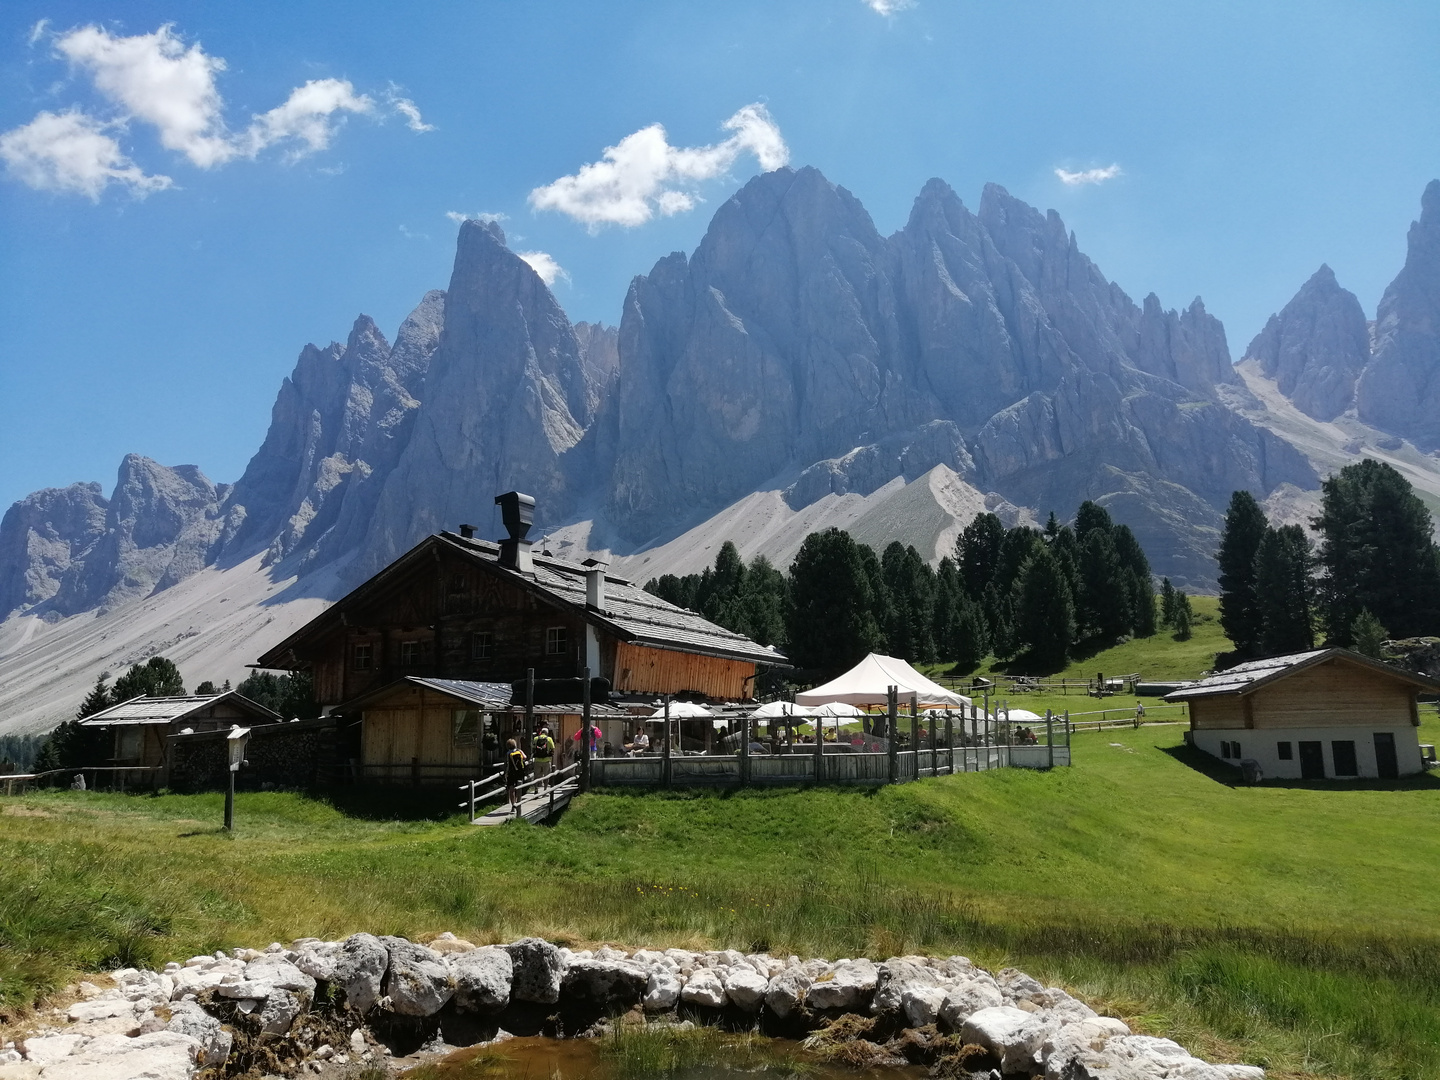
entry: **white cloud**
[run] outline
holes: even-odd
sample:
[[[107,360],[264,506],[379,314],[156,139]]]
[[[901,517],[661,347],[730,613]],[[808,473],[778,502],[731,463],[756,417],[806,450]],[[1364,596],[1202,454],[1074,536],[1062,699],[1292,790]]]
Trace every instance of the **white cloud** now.
[[[508,215],[502,212],[481,212],[472,214],[454,211],[446,211],[445,217],[458,224],[468,220],[477,220],[488,223],[508,220]]]
[[[419,109],[411,99],[397,95],[399,87],[392,83],[386,95],[386,100],[393,112],[405,117],[407,126],[410,130],[421,133],[435,130],[435,125],[424,122]]]
[[[1055,175],[1067,186],[1076,186],[1088,184],[1097,185],[1120,175],[1122,171],[1118,164],[1112,164],[1107,167],[1071,172],[1059,167],[1054,170]]]
[[[10,174],[35,187],[82,192],[95,199],[109,183],[120,183],[140,195],[172,185],[168,177],[148,175],[127,156],[115,136],[137,121],[154,127],[162,146],[183,155],[198,168],[213,168],[238,158],[253,158],[275,144],[289,143],[291,159],[327,148],[345,114],[378,115],[375,102],[345,79],[314,79],[293,90],[282,104],[255,117],[242,133],[228,130],[216,77],[227,68],[224,59],[206,54],[199,42],[187,46],[168,23],[151,33],[120,37],[94,24],[54,36],[55,50],[75,67],[87,73],[113,111],[99,118],[74,107],[63,113],[41,112],[31,123],[0,135],[6,149],[3,159]],[[400,96],[392,83],[384,102],[416,132],[433,130],[412,100]],[[30,28],[30,45],[52,35],[44,18]]]
[[[559,211],[586,225],[592,232],[609,223],[633,228],[650,220],[657,210],[663,217],[690,210],[698,200],[694,185],[726,173],[744,153],[752,153],[766,172],[786,165],[790,154],[778,128],[762,104],[748,104],[722,125],[732,136],[712,146],[686,148],[670,146],[663,126],[657,123],[636,131],[603,151],[603,160],[584,165],[575,173],[533,190],[528,198],[534,209]]]
[[[866,5],[878,14],[887,17],[891,16],[900,11],[908,9],[914,6],[916,0],[862,0]]]
[[[205,169],[229,160],[238,150],[226,133],[222,115],[222,101],[215,84],[215,75],[226,68],[224,60],[206,55],[198,42],[187,49],[168,24],[151,33],[119,38],[94,25],[73,30],[59,37],[55,46],[69,61],[91,73],[96,89],[132,117],[156,126],[163,146],[182,153],[194,164]]]
[[[295,89],[283,104],[265,113],[256,115],[244,139],[249,156],[254,156],[267,147],[284,140],[297,139],[306,145],[291,152],[293,157],[327,148],[334,131],[334,114],[338,112],[369,114],[374,111],[374,103],[367,95],[356,94],[349,80],[330,79],[310,80],[303,86]]]
[[[81,193],[96,201],[109,184],[118,183],[139,197],[172,186],[170,177],[146,174],[123,153],[117,141],[106,132],[105,126],[83,112],[72,110],[59,114],[43,111],[28,124],[0,135],[0,155],[10,175],[35,189]]]
[[[514,254],[527,263],[537,273],[547,286],[553,286],[558,277],[570,281],[569,275],[556,261],[550,254],[540,251],[521,251]]]

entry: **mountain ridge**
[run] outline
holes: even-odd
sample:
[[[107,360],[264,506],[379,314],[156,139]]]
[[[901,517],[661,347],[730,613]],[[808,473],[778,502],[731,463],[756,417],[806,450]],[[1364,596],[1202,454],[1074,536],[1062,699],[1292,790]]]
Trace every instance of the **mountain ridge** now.
[[[924,184],[902,229],[882,237],[859,200],[812,168],[778,170],[753,178],[719,208],[694,253],[672,252],[631,282],[617,327],[572,322],[496,223],[464,222],[449,287],[427,293],[390,342],[367,316],[358,317],[344,343],[306,347],[277,395],[265,440],[235,485],[214,484],[198,470],[127,457],[110,499],[93,483],[37,492],[11,506],[0,526],[0,626],[35,619],[68,624],[151,602],[200,571],[264,573],[269,615],[290,596],[331,600],[432,531],[467,521],[496,533],[491,496],[514,486],[538,496],[540,530],[567,555],[602,554],[640,575],[652,564],[689,565],[723,521],[749,520],[757,554],[810,522],[860,522],[876,537],[914,542],[929,554],[974,508],[998,508],[1015,520],[1070,513],[1088,497],[1134,528],[1159,572],[1194,590],[1214,587],[1213,555],[1225,502],[1238,487],[1295,506],[1312,497],[1339,428],[1284,421],[1260,399],[1272,391],[1233,367],[1224,328],[1199,300],[1168,311],[1152,292],[1137,303],[1102,274],[1055,211],[1042,213],[991,183],[972,212],[942,179]],[[1321,414],[1345,396],[1356,340],[1355,310],[1332,276],[1315,275],[1307,300],[1278,314],[1247,350],[1265,378]],[[1391,338],[1416,351],[1409,319],[1431,271],[1432,185],[1406,267],[1418,284],[1399,288],[1389,307]],[[0,676],[29,646],[0,651]],[[1333,345],[1342,330],[1351,353]]]

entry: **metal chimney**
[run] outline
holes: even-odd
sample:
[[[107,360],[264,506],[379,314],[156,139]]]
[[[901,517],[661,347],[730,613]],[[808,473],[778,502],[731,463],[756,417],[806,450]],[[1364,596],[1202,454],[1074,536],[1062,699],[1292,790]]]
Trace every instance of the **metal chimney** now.
[[[533,523],[535,500],[532,496],[514,491],[495,496],[495,503],[501,507],[502,520],[509,534],[508,538],[500,541],[500,566],[523,573],[533,573],[531,542],[526,538]]]

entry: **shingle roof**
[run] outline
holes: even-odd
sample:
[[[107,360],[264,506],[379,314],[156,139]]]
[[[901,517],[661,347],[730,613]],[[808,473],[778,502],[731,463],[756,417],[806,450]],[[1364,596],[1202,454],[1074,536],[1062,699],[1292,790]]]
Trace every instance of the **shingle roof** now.
[[[431,689],[475,704],[481,711],[524,713],[524,705],[511,705],[512,689],[510,683],[464,680],[457,680],[408,676],[365,693],[340,707],[342,712],[387,693],[406,683]],[[583,710],[580,702],[569,704],[531,706],[536,715],[565,715],[578,714]],[[604,703],[592,703],[592,717],[623,717],[629,715],[623,710]]]
[[[622,577],[606,574],[605,601],[602,611],[586,606],[586,574],[591,568],[537,554],[533,555],[533,574],[525,574],[500,565],[498,543],[441,532],[426,539],[260,657],[257,666],[282,668],[296,645],[318,629],[332,625],[350,605],[384,587],[438,545],[476,561],[486,569],[604,629],[622,641],[643,646],[775,666],[790,666],[784,654],[719,626],[696,613],[664,601]]]
[[[586,619],[611,627],[621,638],[637,644],[781,666],[789,664],[787,658],[775,648],[760,645],[741,634],[720,627],[696,613],[663,600],[623,578],[607,574],[603,612],[586,608],[586,573],[590,568],[535,554],[533,578],[499,566],[499,545],[487,541],[470,539],[446,532],[438,538],[525,585],[542,591],[582,613]]]
[[[1181,701],[1232,694],[1243,695],[1302,669],[1333,659],[1340,659],[1431,691],[1440,691],[1440,682],[1380,662],[1347,649],[1332,648],[1271,657],[1247,662],[1215,674],[1165,695],[1166,701]]]
[[[281,715],[233,690],[222,694],[204,696],[196,695],[161,697],[139,696],[110,707],[82,720],[81,724],[94,726],[168,724],[182,719],[222,701],[231,703],[265,720],[279,720]]]

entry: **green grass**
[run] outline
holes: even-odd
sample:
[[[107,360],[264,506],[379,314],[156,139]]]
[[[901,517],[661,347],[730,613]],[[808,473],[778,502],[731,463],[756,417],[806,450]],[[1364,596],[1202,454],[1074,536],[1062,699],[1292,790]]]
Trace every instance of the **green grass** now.
[[[365,820],[296,794],[240,794],[233,837],[219,831],[222,797],[41,793],[0,803],[0,1001],[14,1009],[86,968],[177,960],[204,950],[360,930],[418,936],[449,930],[479,942],[534,933],[573,942],[739,947],[827,956],[962,952],[991,967],[1013,962],[1210,1057],[1262,1063],[1279,1073],[1393,1077],[1440,1076],[1440,783],[1427,777],[1399,785],[1233,786],[1227,768],[1187,757],[1177,727],[1077,735],[1074,768],[1042,773],[1006,769],[874,790],[749,791],[730,794],[593,794],[579,799],[557,826],[473,829],[457,817],[439,821]],[[1435,742],[1439,726],[1429,720],[1421,739]]]

